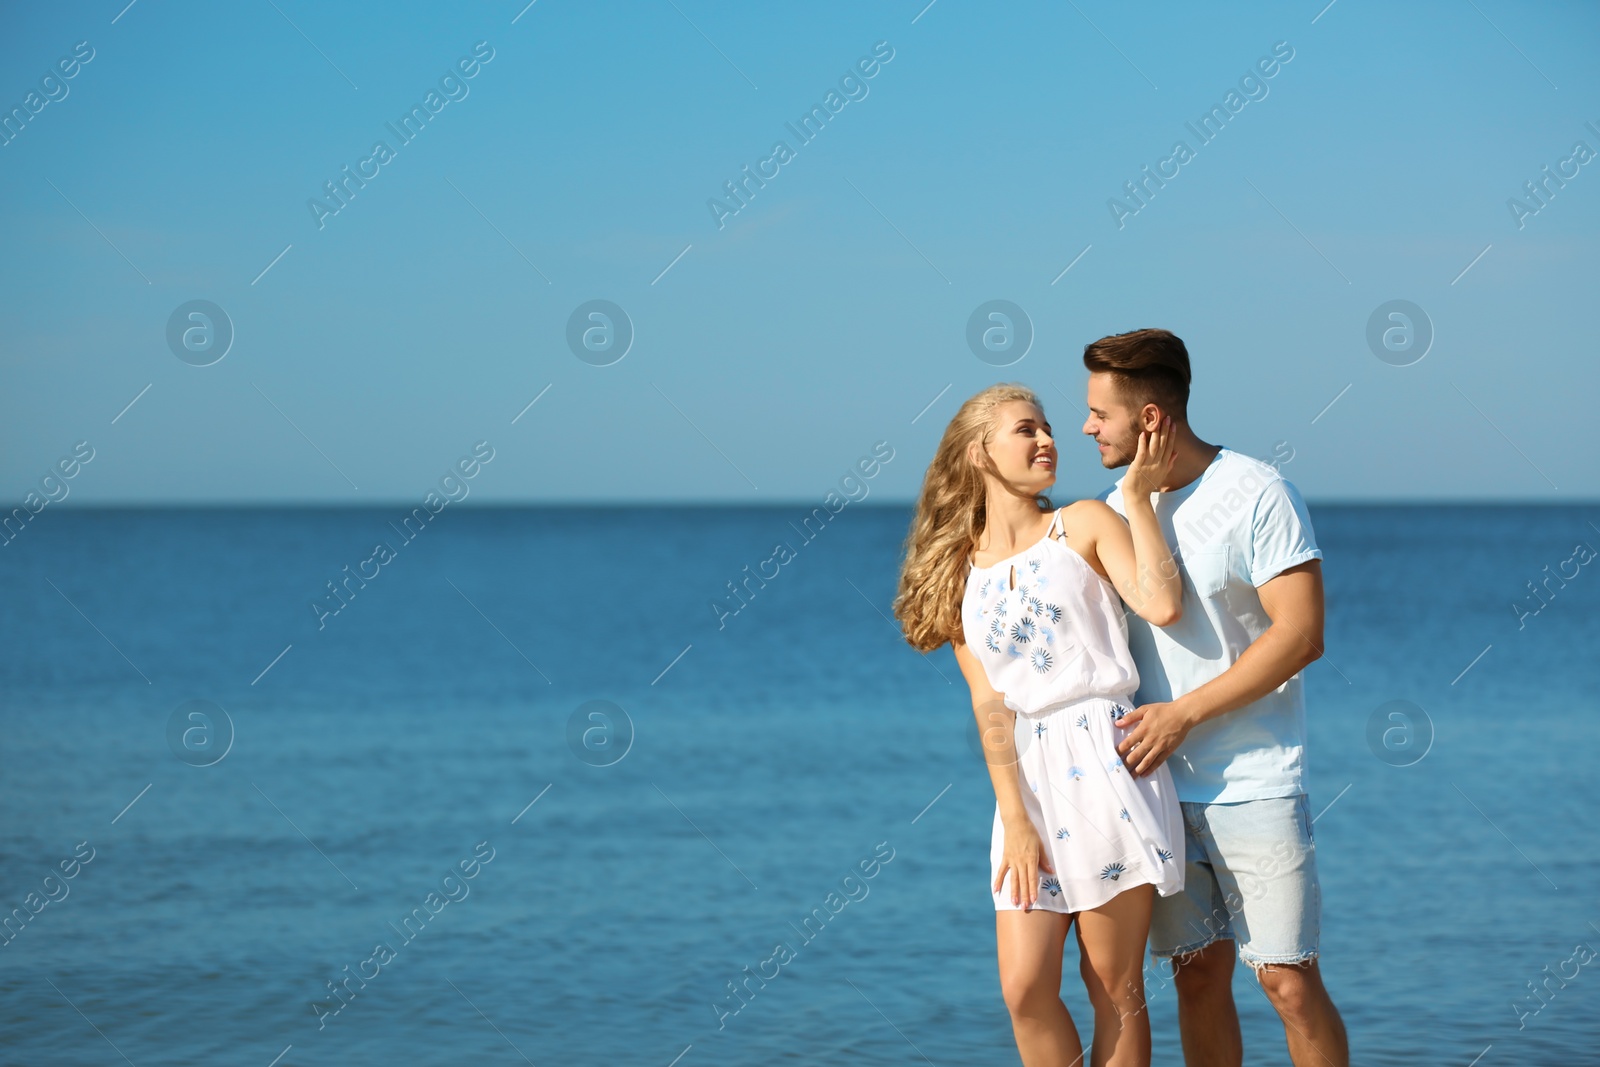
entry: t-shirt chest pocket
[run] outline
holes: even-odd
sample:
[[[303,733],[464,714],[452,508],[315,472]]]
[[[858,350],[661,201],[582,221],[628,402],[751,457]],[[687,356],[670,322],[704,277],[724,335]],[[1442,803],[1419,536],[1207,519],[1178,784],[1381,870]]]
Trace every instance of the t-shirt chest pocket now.
[[[1231,546],[1224,544],[1220,546],[1187,550],[1183,555],[1181,564],[1200,598],[1212,598],[1222,595],[1227,588]]]

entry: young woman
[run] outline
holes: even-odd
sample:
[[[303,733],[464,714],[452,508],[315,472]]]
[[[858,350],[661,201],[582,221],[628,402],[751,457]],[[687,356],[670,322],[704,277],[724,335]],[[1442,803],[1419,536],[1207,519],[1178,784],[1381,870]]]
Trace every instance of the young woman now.
[[[1095,1017],[1091,1065],[1147,1067],[1151,1042],[1143,994],[1143,958],[1154,894],[1171,895],[1183,888],[1181,812],[1165,764],[1154,775],[1134,778],[1115,749],[1125,732],[1117,720],[1133,707],[1139,677],[1129,652],[1123,604],[1156,625],[1169,625],[1181,615],[1182,584],[1149,500],[1173,458],[1175,437],[1166,426],[1142,436],[1126,477],[1127,523],[1102,501],[1085,499],[1053,511],[1044,492],[1056,479],[1056,446],[1036,394],[1021,385],[1000,384],[967,399],[950,423],[927,471],[907,540],[895,611],[910,645],[926,653],[949,641],[968,684],[996,801],[990,854],[1000,982],[1025,1067],[1079,1064],[1080,1039],[1059,993],[1064,938],[1076,919],[1084,980]]]

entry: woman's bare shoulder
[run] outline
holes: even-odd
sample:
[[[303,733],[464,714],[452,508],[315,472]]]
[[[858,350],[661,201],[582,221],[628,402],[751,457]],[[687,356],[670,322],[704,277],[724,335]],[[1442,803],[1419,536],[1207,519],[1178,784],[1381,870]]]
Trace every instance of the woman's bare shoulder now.
[[[1111,520],[1122,521],[1120,516],[1103,500],[1086,498],[1064,506],[1060,509],[1064,528],[1068,528],[1069,535],[1073,527],[1087,533],[1104,528],[1104,524]]]

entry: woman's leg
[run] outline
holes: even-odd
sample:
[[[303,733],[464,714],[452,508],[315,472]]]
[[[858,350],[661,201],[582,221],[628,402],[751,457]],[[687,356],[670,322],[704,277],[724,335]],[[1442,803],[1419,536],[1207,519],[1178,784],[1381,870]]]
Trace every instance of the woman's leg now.
[[[1148,884],[1127,889],[1099,908],[1077,914],[1082,976],[1096,1017],[1090,1062],[1093,1067],[1149,1067],[1151,1055],[1150,1027],[1144,998],[1143,964],[1155,887]]]
[[[1002,994],[1011,1017],[1018,1052],[1025,1067],[1076,1067],[1083,1058],[1082,1045],[1068,1010],[1060,998],[1061,971],[1064,942],[1072,919],[1070,915],[1038,909],[1024,910],[996,910],[997,949]]]

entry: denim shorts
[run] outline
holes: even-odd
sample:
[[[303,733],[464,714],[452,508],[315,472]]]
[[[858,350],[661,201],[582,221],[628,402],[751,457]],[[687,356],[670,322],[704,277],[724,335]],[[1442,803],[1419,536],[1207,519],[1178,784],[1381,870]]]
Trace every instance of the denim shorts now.
[[[1154,900],[1150,937],[1150,953],[1157,958],[1183,957],[1219,939],[1236,940],[1240,959],[1256,969],[1263,964],[1294,963],[1317,958],[1319,947],[1321,893],[1315,866],[1315,849],[1307,795],[1298,795],[1230,803],[1180,803],[1184,823],[1186,868],[1183,892]]]

